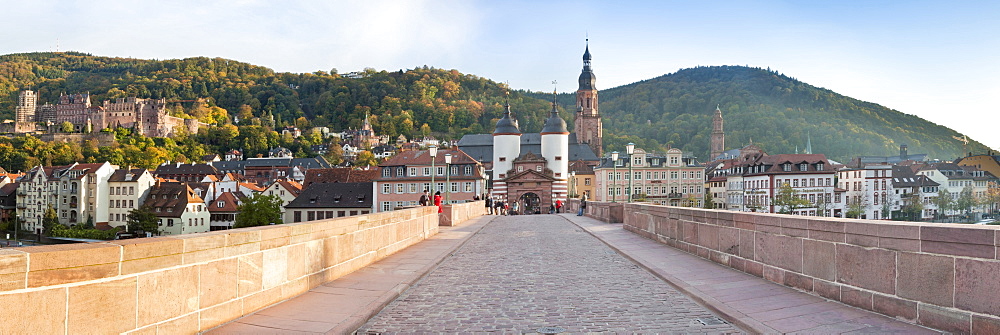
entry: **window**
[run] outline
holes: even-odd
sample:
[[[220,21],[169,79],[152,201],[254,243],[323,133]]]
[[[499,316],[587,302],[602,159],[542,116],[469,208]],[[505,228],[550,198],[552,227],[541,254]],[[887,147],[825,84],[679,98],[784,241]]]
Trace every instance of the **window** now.
[[[473,170],[471,165],[467,166],[465,166],[464,170],[464,174],[467,176],[472,175],[473,171],[472,173]]]
[[[459,183],[455,182],[451,182],[450,187],[450,191],[451,193],[455,193],[458,192],[458,187]]]
[[[440,166],[438,167],[436,167],[436,175],[441,176],[445,175],[444,174],[445,168]]]
[[[422,175],[427,176],[429,176],[431,173],[431,169],[429,167],[425,167],[424,166]]]
[[[225,205],[225,201],[221,201],[217,202],[217,208],[223,208]]]
[[[585,178],[584,181],[585,181],[584,185],[589,185],[587,186],[591,185],[591,178]]]
[[[396,176],[404,176],[404,168],[402,167],[398,167],[396,172]]]
[[[452,165],[450,169],[450,175],[458,175],[459,168],[460,167]]]
[[[677,171],[671,171],[670,175],[670,179],[676,179],[678,178],[678,174]]]
[[[415,183],[412,183],[408,184],[408,193],[417,193],[417,184]]]
[[[472,182],[465,182],[464,185],[464,192],[472,192],[473,184]]]
[[[307,214],[307,221],[314,221],[315,219],[315,211],[308,211]]]
[[[344,217],[346,212],[344,211],[339,211],[337,212],[338,216],[339,217]]]
[[[445,187],[443,182],[439,182],[437,183],[436,184],[436,191],[444,192],[445,191]]]
[[[390,177],[391,173],[390,168],[383,168],[382,175],[382,177]]]
[[[404,184],[400,183],[397,183],[396,186],[396,192],[397,194],[401,194],[405,192]]]
[[[816,169],[820,171],[822,171],[824,169],[824,165],[823,163],[819,163],[816,165]]]
[[[408,175],[411,176],[417,176],[417,168],[413,167],[410,167],[408,170]]]
[[[640,156],[633,156],[632,159],[632,164],[637,166],[641,166],[642,164],[642,157]]]
[[[783,167],[783,171],[787,171],[785,172],[791,171],[791,164],[789,163],[784,163],[782,169]]]
[[[383,184],[382,191],[383,194],[387,194],[391,192],[391,184],[385,183],[387,184]]]
[[[541,172],[543,167],[541,165],[537,165],[535,168],[535,169],[537,172]]]
[[[390,211],[390,202],[382,202],[381,205],[381,211],[386,212],[386,211]]]

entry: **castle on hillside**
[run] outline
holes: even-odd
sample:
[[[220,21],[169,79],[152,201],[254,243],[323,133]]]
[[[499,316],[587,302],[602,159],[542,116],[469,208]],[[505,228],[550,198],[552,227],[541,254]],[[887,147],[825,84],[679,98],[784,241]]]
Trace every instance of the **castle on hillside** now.
[[[165,99],[144,99],[132,97],[116,99],[114,102],[105,100],[101,106],[91,105],[90,94],[61,95],[57,104],[39,104],[36,92],[27,90],[20,93],[15,113],[14,133],[30,133],[38,131],[39,125],[57,126],[65,122],[71,122],[76,132],[89,132],[107,128],[115,128],[119,127],[130,128],[147,137],[172,137],[178,129],[185,129],[191,133],[196,133],[198,129],[208,125],[193,119],[185,119],[168,115]]]

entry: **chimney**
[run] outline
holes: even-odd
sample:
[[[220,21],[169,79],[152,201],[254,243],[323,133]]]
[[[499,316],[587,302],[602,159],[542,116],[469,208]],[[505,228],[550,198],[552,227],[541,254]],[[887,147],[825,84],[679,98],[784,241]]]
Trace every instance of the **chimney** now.
[[[908,148],[906,144],[904,144],[900,146],[900,160],[908,160],[908,155],[907,150]]]

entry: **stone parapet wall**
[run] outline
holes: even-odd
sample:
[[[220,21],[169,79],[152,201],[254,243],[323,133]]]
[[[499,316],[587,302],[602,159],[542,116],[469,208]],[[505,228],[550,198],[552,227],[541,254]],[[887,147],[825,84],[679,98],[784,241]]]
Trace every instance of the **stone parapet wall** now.
[[[440,222],[440,226],[456,226],[461,224],[470,219],[481,216],[486,215],[485,201],[479,200],[481,201],[475,201],[457,204],[443,205]]]
[[[0,300],[3,306],[0,321],[6,332],[75,334],[80,333],[193,333],[209,329],[305,292],[314,287],[352,272],[438,233],[437,207],[419,207],[404,210],[316,221],[186,235],[82,244],[57,245],[0,250]]]
[[[605,202],[587,201],[587,206],[584,211],[584,215],[596,219],[609,223],[622,223],[624,218],[624,203],[618,202]],[[564,213],[578,213],[580,206],[580,199],[569,199],[566,203]]]
[[[732,268],[815,295],[932,328],[959,333],[1000,333],[1000,261],[1000,226],[987,226],[862,220],[736,212],[639,204],[626,204],[624,229]]]

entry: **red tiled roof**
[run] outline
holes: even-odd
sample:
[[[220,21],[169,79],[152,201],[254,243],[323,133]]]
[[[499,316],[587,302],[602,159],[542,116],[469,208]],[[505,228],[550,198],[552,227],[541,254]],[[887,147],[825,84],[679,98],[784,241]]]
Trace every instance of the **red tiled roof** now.
[[[341,183],[370,182],[379,176],[379,169],[361,170],[357,170],[350,168],[325,168],[321,169],[309,169],[306,173],[303,184],[303,188],[313,183]]]

